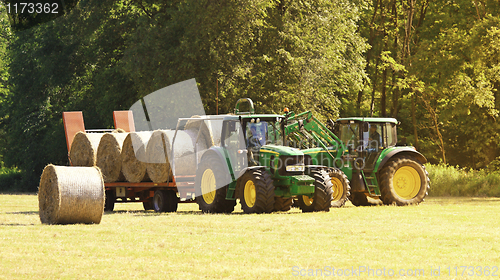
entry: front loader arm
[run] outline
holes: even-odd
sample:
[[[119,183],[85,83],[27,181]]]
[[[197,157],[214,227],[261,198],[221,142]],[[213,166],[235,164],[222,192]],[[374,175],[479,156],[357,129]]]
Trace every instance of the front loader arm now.
[[[336,149],[342,148],[344,151],[342,143],[338,137],[316,118],[313,116],[311,111],[308,111],[295,115],[292,112],[288,120],[296,120],[298,121],[291,124],[285,125],[285,135],[298,134],[302,135],[304,138],[308,138],[312,137],[323,149],[328,150],[327,146],[324,144],[326,143],[330,146],[334,146],[338,148]],[[304,133],[305,130],[308,133]]]

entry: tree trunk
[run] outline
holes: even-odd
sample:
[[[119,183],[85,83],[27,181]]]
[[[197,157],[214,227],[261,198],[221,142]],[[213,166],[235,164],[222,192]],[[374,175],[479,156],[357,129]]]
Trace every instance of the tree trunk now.
[[[411,113],[412,111],[412,122],[414,133],[415,143],[415,147],[417,150],[419,149],[418,140],[417,124],[416,119],[416,92],[414,92],[412,100],[412,108]]]

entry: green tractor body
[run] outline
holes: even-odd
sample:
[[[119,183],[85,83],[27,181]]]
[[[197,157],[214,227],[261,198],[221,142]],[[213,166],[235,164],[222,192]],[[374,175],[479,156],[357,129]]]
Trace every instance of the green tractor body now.
[[[304,162],[304,153],[298,149],[281,145],[283,141],[280,125],[285,116],[276,114],[255,114],[252,101],[248,99],[240,99],[235,106],[235,115],[227,115],[222,118],[221,141],[204,152],[197,169],[195,186],[197,190],[196,198],[202,212],[223,213],[232,212],[238,198],[245,213],[268,213],[274,211],[289,211],[293,199],[301,198],[303,211],[328,211],[331,199],[331,186],[328,175],[322,168],[306,166]],[[239,105],[245,102],[249,104],[250,112],[240,112]]]
[[[429,183],[428,175],[423,165],[426,161],[425,157],[412,147],[398,145],[396,128],[397,120],[392,118],[364,118],[358,117],[337,119],[336,126],[337,136],[308,111],[297,115],[291,113],[286,117],[287,121],[284,132],[290,145],[300,147],[306,156],[305,160],[306,164],[316,164],[340,168],[350,181],[350,193],[349,198],[354,205],[392,204],[403,205],[420,203],[427,194]],[[346,198],[345,196],[338,196],[332,203],[344,204]],[[334,183],[333,193],[336,192]]]

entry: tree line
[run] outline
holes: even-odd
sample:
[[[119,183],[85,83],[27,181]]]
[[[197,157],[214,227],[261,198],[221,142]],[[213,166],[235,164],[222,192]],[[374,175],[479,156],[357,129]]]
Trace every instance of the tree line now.
[[[195,77],[207,114],[232,112],[235,101],[242,97],[252,97],[259,113],[279,113],[285,106],[295,111],[312,110],[323,120],[352,116],[388,116],[397,118],[401,123],[398,133],[434,163],[442,162],[478,169],[486,167],[499,155],[498,138],[498,90],[500,86],[500,3],[493,1],[344,0],[340,1],[312,0],[199,0],[100,0],[60,1],[62,9],[59,14],[8,14],[4,5],[23,1],[2,0],[0,23],[0,155],[3,165],[22,169],[25,190],[35,190],[43,167],[48,163],[67,165],[67,153],[61,115],[63,111],[82,110],[88,128],[112,127],[111,111],[128,109],[138,99],[166,86]]]

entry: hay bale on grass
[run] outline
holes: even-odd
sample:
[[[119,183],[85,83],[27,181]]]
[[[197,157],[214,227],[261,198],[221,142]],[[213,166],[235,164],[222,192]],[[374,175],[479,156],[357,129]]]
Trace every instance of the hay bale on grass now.
[[[147,168],[147,173],[150,179],[156,183],[160,183],[170,181],[173,175],[169,160],[172,155],[172,142],[174,137],[175,131],[167,130],[158,130],[153,132],[146,148]],[[175,162],[175,176],[191,175],[195,175],[197,166],[194,151],[195,151],[194,146],[196,138],[196,133],[191,130],[186,130],[182,131],[178,131],[175,140],[175,146],[173,152],[173,159]],[[200,142],[198,148],[200,152],[208,148]]]
[[[101,220],[104,209],[105,194],[104,189],[104,184],[100,170],[96,167],[89,167],[61,166],[47,165],[44,170],[41,177],[38,194],[40,219],[43,224],[60,224],[89,223],[99,224]]]
[[[99,143],[104,133],[92,133],[78,132],[75,136],[72,143],[69,156],[72,166],[85,166],[90,167],[96,165],[96,159]]]
[[[147,131],[145,132],[132,132],[128,134],[124,141],[121,154],[122,166],[122,172],[125,178],[129,182],[133,182],[135,183],[149,180],[146,170],[146,148],[152,133],[152,132]]]
[[[97,152],[96,166],[100,168],[103,175],[104,180],[106,183],[110,182],[123,181],[124,177],[121,171],[122,163],[121,154],[124,141],[128,134],[129,133],[107,133],[102,136],[98,147]]]

